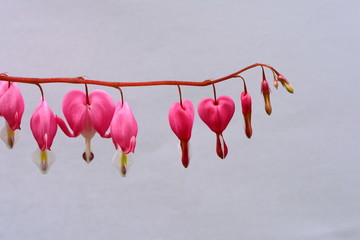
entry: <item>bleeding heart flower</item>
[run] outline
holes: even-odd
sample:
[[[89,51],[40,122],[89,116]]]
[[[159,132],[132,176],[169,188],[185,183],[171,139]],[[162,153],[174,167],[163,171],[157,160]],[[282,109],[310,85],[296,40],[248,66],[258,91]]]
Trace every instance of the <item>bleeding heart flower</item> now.
[[[48,106],[46,101],[43,98],[40,103],[34,112],[31,118],[30,122],[30,126],[34,137],[38,144],[39,148],[35,152],[33,156],[33,161],[39,168],[42,173],[47,173],[50,167],[55,160],[54,155],[50,152],[52,143],[57,131],[57,124],[56,119],[52,111]]]
[[[4,117],[6,121],[5,127],[1,130],[1,138],[6,144],[8,148],[12,148],[14,144],[17,139],[16,138],[15,130],[20,129],[21,120],[24,110],[24,101],[20,91],[16,83],[0,81],[0,116]]]
[[[119,101],[117,104],[110,126],[110,133],[114,144],[117,151],[113,157],[113,161],[114,165],[118,168],[122,175],[125,176],[128,168],[130,166],[128,153],[134,153],[136,142],[136,138],[138,131],[138,127],[137,123],[128,103]]]
[[[111,137],[105,133],[110,125],[115,108],[112,98],[108,93],[102,90],[96,90],[90,93],[88,96],[83,92],[79,90],[73,90],[66,94],[62,103],[62,107],[64,115],[73,133],[69,131],[64,121],[58,116],[56,118],[59,126],[68,137],[77,137],[80,133],[84,136],[86,144],[85,152],[83,154],[83,158],[88,164],[95,157],[91,150],[90,142],[95,133],[98,132],[101,137]]]
[[[183,100],[181,104],[177,102],[173,103],[170,108],[168,116],[171,129],[180,140],[180,145],[182,153],[182,163],[185,168],[187,168],[189,163],[189,154],[188,143],[190,139],[194,120],[194,108],[192,103],[188,100]]]
[[[244,117],[245,123],[245,132],[247,137],[250,138],[251,138],[252,132],[251,119],[252,107],[251,96],[247,93],[246,89],[245,91],[241,93],[241,98],[242,112]]]
[[[225,158],[228,152],[228,149],[222,134],[224,130],[225,130],[233,115],[235,110],[235,105],[233,101],[230,97],[226,96],[221,96],[215,101],[211,98],[206,98],[201,101],[198,105],[198,113],[203,122],[214,132],[216,133],[216,150],[217,154],[221,159]]]

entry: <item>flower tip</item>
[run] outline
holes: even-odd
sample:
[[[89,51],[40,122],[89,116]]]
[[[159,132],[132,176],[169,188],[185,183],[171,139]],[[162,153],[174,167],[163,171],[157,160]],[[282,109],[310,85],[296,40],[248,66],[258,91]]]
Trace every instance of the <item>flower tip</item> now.
[[[216,142],[216,149],[217,155],[220,157],[218,158],[224,159],[226,158],[228,151],[228,149],[224,139],[222,135],[223,134],[217,134],[216,139],[217,137]]]
[[[272,107],[270,103],[269,103],[265,105],[265,109],[266,113],[270,116],[272,112]]]
[[[117,150],[114,155],[112,161],[113,165],[118,169],[122,177],[126,177],[126,175],[133,161],[132,156],[131,154],[126,154],[123,152],[122,151],[120,147],[118,146]]]
[[[8,149],[12,149],[16,141],[17,141],[18,135],[16,132],[9,127],[8,123],[6,123],[4,128],[1,130],[0,137],[5,143]]]
[[[246,136],[250,139],[252,135],[252,131],[251,126],[250,128],[246,128]]]
[[[94,158],[94,156],[93,152],[87,152],[85,151],[82,155],[82,157],[86,162],[87,163],[89,164]]]
[[[189,160],[190,160],[189,154],[188,141],[181,141],[180,144],[182,156],[182,163],[185,169],[186,168],[187,168],[189,164]]]
[[[55,160],[55,156],[51,151],[47,150],[43,151],[38,148],[34,153],[33,156],[33,162],[37,165],[39,169],[42,174],[47,174],[52,164],[53,164]]]
[[[294,89],[293,88],[290,84],[289,82],[283,75],[279,74],[278,77],[278,79],[280,82],[286,89],[289,93],[294,93]]]
[[[268,93],[263,93],[264,100],[265,104],[265,110],[268,115],[271,115],[272,109],[271,103],[270,100],[270,94]]]
[[[245,125],[245,130],[246,136],[250,139],[252,135],[252,131],[251,118],[251,114],[246,114],[248,115],[244,115]]]
[[[285,82],[284,81],[284,85],[286,89],[288,92],[293,94],[294,93],[294,89],[293,88],[289,83]]]

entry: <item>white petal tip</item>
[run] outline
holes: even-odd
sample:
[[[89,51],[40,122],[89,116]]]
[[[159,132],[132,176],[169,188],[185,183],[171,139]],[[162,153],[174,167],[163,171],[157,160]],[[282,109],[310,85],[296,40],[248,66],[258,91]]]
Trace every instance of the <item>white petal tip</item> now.
[[[8,124],[6,122],[6,124],[3,129],[2,129],[0,133],[0,137],[5,143],[8,149],[12,149],[14,145],[17,141],[19,139],[20,135],[18,131],[14,131],[10,128]]]
[[[33,162],[37,165],[39,169],[42,174],[47,174],[47,173],[54,162],[55,160],[55,156],[52,152],[48,150],[42,151],[40,149],[36,149],[36,150],[33,155]]]
[[[114,155],[112,161],[113,165],[117,168],[122,176],[123,177],[125,177],[128,171],[128,170],[132,164],[133,161],[132,156],[131,154],[124,154],[119,147],[115,154]]]

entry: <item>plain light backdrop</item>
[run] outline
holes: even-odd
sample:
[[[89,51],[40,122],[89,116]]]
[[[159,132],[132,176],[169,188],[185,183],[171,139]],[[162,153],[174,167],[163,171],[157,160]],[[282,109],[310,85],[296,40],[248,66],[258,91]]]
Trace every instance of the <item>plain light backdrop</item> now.
[[[0,240],[27,239],[142,239],[186,239],[313,240],[360,239],[360,201],[359,52],[360,5],[358,1],[215,1],[211,0],[155,1],[106,0],[102,1],[48,1],[42,0],[20,1],[0,0],[0,71],[13,76],[36,77],[70,77],[85,76],[90,79],[113,81],[139,81],[172,80],[198,81],[225,76],[256,62],[269,63],[287,77],[296,91],[292,96],[284,88],[272,89],[273,112],[270,117],[265,113],[260,89],[261,71],[257,68],[244,73],[253,102],[253,137],[249,140],[245,137],[239,97],[243,87],[238,78],[216,85],[218,96],[227,95],[235,100],[236,112],[224,135],[230,152],[225,160],[218,159],[215,150],[215,136],[196,114],[191,142],[192,146],[192,158],[188,170],[182,167],[177,148],[178,140],[170,129],[167,117],[169,106],[178,99],[177,87],[170,86],[123,88],[124,97],[131,107],[139,125],[135,161],[126,178],[122,178],[111,162],[115,149],[111,141],[96,135],[92,142],[95,159],[89,166],[80,158],[85,146],[83,137],[71,139],[58,130],[52,149],[57,159],[47,175],[42,175],[30,159],[37,146],[29,128],[29,120],[40,99],[40,92],[35,85],[19,84],[26,103],[20,139],[11,151],[0,143]],[[55,113],[62,116],[61,104],[64,94],[73,89],[84,89],[81,85],[58,84],[44,84],[45,97]],[[191,100],[196,107],[202,98],[213,96],[211,87],[183,87],[183,97]],[[116,102],[121,98],[115,89],[90,86],[90,91],[99,88],[108,91]]]

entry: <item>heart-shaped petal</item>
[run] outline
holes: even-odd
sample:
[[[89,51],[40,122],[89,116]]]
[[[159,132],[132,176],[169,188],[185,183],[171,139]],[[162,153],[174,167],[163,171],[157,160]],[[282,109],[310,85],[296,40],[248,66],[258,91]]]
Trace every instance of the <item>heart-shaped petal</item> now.
[[[115,109],[114,103],[112,97],[106,92],[102,90],[96,90],[92,92],[91,92],[89,96],[90,109],[91,109],[92,114],[93,126],[96,131],[103,137],[104,137],[105,133],[109,127],[113,117]]]
[[[201,101],[198,105],[198,113],[203,122],[214,132],[219,134],[223,132],[226,128],[230,121],[233,116],[235,110],[235,106],[234,102],[230,97],[226,96],[222,96],[218,98],[216,102],[211,98],[206,98]]]
[[[89,107],[89,105],[87,105],[85,93],[79,90],[73,90],[69,92],[65,95],[65,96],[62,103],[62,109],[67,122],[72,130],[73,130],[74,134],[75,137],[82,133],[85,127],[86,127],[86,123],[88,119],[90,117],[87,110]]]

